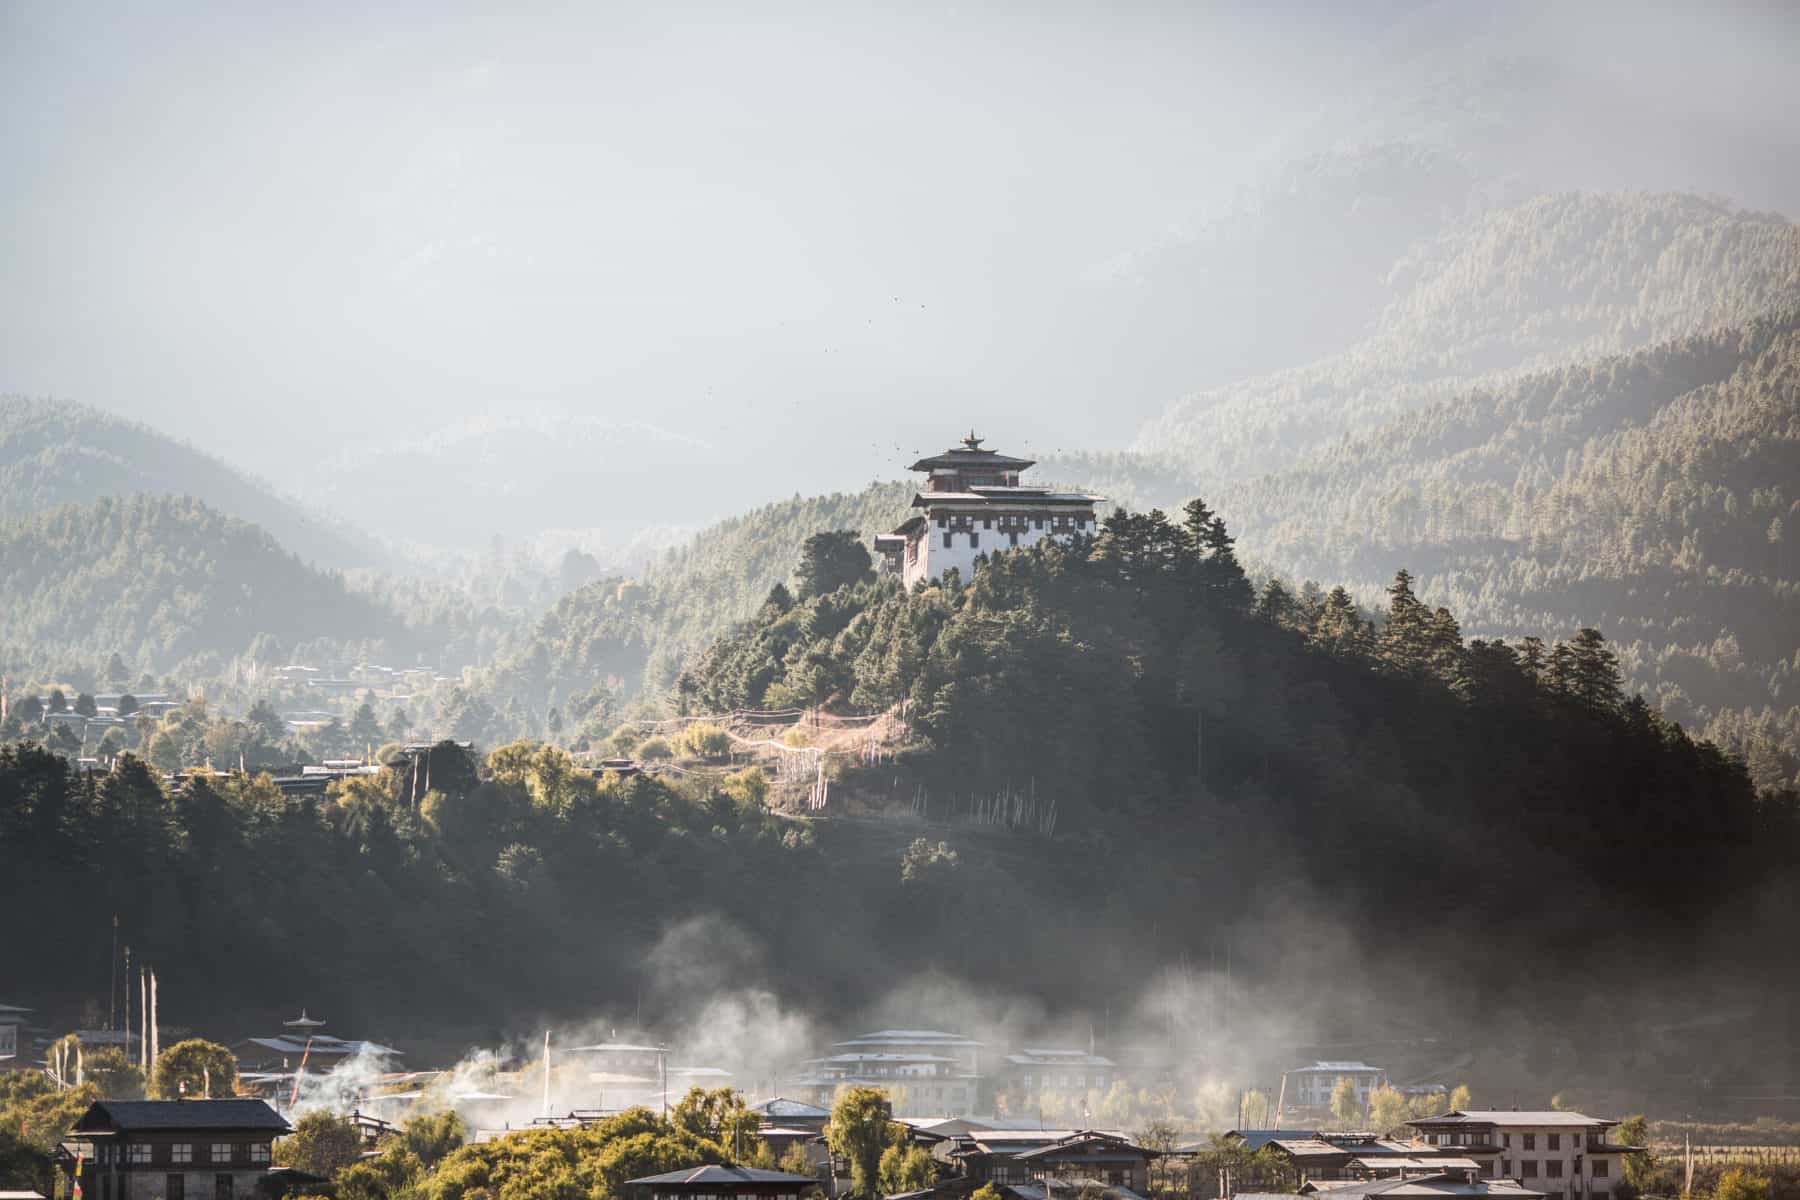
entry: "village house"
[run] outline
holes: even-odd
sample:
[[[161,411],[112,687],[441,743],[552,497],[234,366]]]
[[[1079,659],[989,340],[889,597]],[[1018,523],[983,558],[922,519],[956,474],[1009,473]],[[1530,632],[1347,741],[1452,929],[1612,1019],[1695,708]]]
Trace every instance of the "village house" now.
[[[1405,1173],[1421,1174],[1448,1171],[1477,1171],[1481,1164],[1454,1147],[1433,1145],[1422,1141],[1405,1141],[1362,1133],[1294,1133],[1265,1140],[1265,1145],[1295,1173],[1296,1182],[1358,1180],[1388,1177]]]
[[[1088,1051],[1058,1048],[1027,1048],[1005,1056],[998,1066],[996,1088],[1016,1097],[1053,1096],[1075,1103],[1084,1102],[1090,1092],[1106,1093],[1120,1073],[1112,1059]]]
[[[587,1082],[593,1085],[597,1108],[619,1111],[637,1104],[660,1105],[674,1085],[668,1067],[669,1048],[663,1044],[608,1040],[561,1049],[558,1054],[584,1062],[588,1069]],[[674,1098],[688,1086],[683,1083]]]
[[[781,1096],[777,1096],[749,1106],[750,1110],[758,1115],[765,1126],[808,1129],[817,1134],[823,1131],[830,1118],[830,1108]]]
[[[226,1200],[254,1196],[270,1172],[273,1140],[289,1132],[289,1126],[266,1102],[254,1099],[154,1101],[100,1101],[92,1104],[73,1126],[57,1157],[64,1177],[63,1194],[72,1194],[78,1169],[84,1196],[90,1200]]]
[[[982,448],[982,440],[971,433],[960,445],[916,462],[908,469],[926,474],[925,491],[915,494],[911,505],[917,512],[892,532],[873,539],[882,572],[899,577],[906,586],[939,577],[954,566],[965,580],[971,579],[976,558],[991,551],[1029,546],[1045,539],[1063,539],[1095,530],[1095,506],[1105,498],[1083,493],[1065,493],[1019,483],[1021,474],[1035,463]]]
[[[1136,1145],[1120,1134],[1088,1130],[1044,1131],[1009,1130],[1003,1131],[979,1131],[953,1137],[937,1153],[957,1166],[965,1177],[978,1183],[1021,1185],[1051,1180],[1084,1181],[1143,1193],[1147,1185],[1149,1164],[1159,1153]]]
[[[1387,1081],[1384,1069],[1358,1061],[1319,1061],[1287,1072],[1287,1101],[1298,1108],[1321,1115],[1329,1114],[1332,1095],[1339,1079],[1348,1078],[1354,1088],[1359,1112],[1367,1113],[1370,1095]]]
[[[979,1100],[981,1042],[960,1035],[936,1030],[889,1029],[871,1032],[836,1043],[832,1054],[803,1062],[802,1072],[784,1085],[797,1099],[827,1107],[840,1088],[848,1086],[878,1087],[889,1093],[895,1117],[962,1116],[972,1115]]]
[[[1622,1177],[1624,1156],[1643,1149],[1611,1142],[1609,1133],[1619,1122],[1566,1111],[1469,1110],[1409,1121],[1427,1145],[1450,1149],[1477,1162],[1482,1174],[1492,1179],[1510,1179],[1550,1196],[1571,1199],[1609,1196]]]

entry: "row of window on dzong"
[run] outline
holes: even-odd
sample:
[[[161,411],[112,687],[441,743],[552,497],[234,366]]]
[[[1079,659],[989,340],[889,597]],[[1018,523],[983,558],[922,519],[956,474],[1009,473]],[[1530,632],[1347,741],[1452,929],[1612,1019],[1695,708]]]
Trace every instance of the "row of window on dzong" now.
[[[1045,522],[1049,520],[1052,529],[1067,529],[1092,523],[1094,518],[1086,514],[1043,516],[1006,515],[990,518],[981,518],[982,529],[993,529],[997,523],[1001,531],[1023,531],[1029,528],[1040,530],[1045,529]],[[936,528],[970,532],[974,526],[974,518],[965,516],[954,516],[948,517],[940,515],[935,518]]]
[[[101,1144],[96,1148],[93,1161],[99,1165],[110,1165],[117,1160],[132,1165],[146,1165],[158,1160],[152,1158],[153,1149],[167,1149],[168,1157],[159,1160],[172,1164],[189,1164],[195,1161],[193,1143],[170,1143],[160,1147],[150,1144],[134,1144],[123,1147],[127,1154],[121,1160],[118,1156],[120,1147]],[[266,1143],[210,1143],[210,1162],[215,1164],[236,1163],[267,1164],[270,1160],[270,1146]]]

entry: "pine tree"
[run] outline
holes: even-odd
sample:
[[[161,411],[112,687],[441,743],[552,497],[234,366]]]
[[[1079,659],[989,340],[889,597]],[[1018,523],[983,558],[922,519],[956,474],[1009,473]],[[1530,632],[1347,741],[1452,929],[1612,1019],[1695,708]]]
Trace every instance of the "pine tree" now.
[[[1621,699],[1621,683],[1617,656],[1605,643],[1603,636],[1594,628],[1581,628],[1571,644],[1572,670],[1569,691],[1574,697],[1590,707],[1601,710],[1617,710]]]
[[[1291,627],[1295,613],[1295,601],[1279,579],[1271,578],[1267,582],[1257,602],[1256,611],[1259,616],[1281,626]]]
[[[1402,567],[1388,588],[1389,604],[1380,645],[1380,659],[1391,672],[1407,676],[1423,675],[1431,666],[1433,650],[1432,616],[1429,610],[1417,600],[1412,587],[1413,577]]]

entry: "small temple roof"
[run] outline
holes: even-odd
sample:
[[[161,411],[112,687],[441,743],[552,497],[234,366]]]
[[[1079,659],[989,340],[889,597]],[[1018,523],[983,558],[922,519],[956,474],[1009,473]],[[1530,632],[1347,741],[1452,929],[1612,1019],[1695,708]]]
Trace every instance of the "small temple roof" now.
[[[299,1017],[282,1022],[285,1028],[321,1028],[327,1023],[323,1020],[310,1018],[303,1007]]]
[[[909,469],[915,471],[930,471],[935,469],[977,467],[1022,470],[1036,464],[1032,461],[1004,455],[981,447],[982,440],[971,431],[959,444],[935,455],[918,460]]]

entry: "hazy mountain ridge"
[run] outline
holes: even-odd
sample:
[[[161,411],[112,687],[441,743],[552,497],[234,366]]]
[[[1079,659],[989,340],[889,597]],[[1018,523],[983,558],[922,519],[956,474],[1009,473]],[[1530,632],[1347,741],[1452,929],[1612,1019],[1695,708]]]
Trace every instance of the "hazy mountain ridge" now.
[[[262,527],[296,555],[329,568],[386,563],[388,555],[363,534],[323,519],[275,493],[269,486],[208,453],[140,424],[76,403],[0,395],[0,515],[19,516],[71,504],[88,504],[99,498],[148,493],[192,495],[211,508]]]
[[[1211,487],[1283,469],[1341,436],[1457,393],[1474,381],[1501,373],[1539,368],[1737,324],[1800,299],[1800,229],[1778,217],[1748,213],[1690,195],[1556,195],[1483,216],[1405,254],[1389,272],[1400,293],[1386,306],[1375,334],[1334,358],[1183,397],[1140,431],[1133,448],[1173,459]]]
[[[405,631],[399,618],[372,600],[347,590],[342,578],[307,565],[259,527],[218,512],[192,498],[132,494],[0,521],[0,646],[15,665],[36,666],[61,657],[100,658],[119,653],[135,671],[166,670],[184,663],[198,676],[261,639],[266,657],[279,655],[277,647],[308,639],[344,641],[398,638]]]

